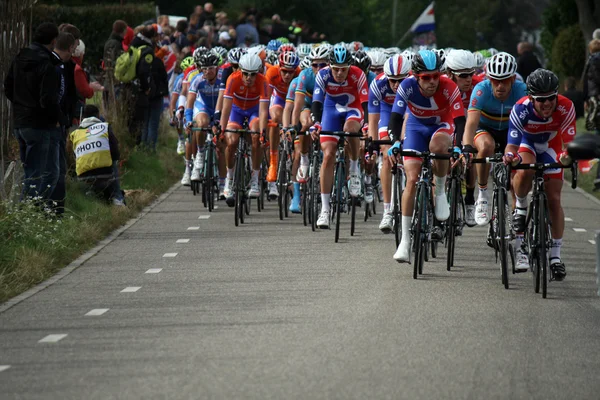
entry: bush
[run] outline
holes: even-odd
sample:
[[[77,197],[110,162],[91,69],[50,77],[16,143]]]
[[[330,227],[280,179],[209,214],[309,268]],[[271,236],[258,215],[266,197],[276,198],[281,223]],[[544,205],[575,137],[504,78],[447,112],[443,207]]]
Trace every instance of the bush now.
[[[552,48],[552,65],[554,72],[561,76],[581,76],[585,62],[585,41],[579,25],[575,24],[560,31],[557,35]]]
[[[156,16],[153,3],[129,4],[123,6],[116,4],[85,6],[74,6],[46,5],[42,4],[34,6],[32,26],[36,26],[43,22],[50,21],[58,24],[69,23],[78,27],[82,33],[82,39],[87,47],[84,62],[94,71],[99,71],[103,53],[104,45],[111,32],[113,22],[118,19],[125,20],[132,28]]]

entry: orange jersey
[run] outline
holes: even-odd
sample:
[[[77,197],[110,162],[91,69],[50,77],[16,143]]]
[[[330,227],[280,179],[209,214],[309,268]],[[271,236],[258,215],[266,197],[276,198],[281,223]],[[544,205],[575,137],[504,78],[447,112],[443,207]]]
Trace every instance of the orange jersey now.
[[[271,66],[267,71],[265,76],[267,80],[269,85],[274,91],[273,94],[285,100],[290,83],[285,83],[282,78],[280,73],[281,69],[279,66]],[[297,67],[292,79],[298,76],[301,70]]]
[[[229,98],[233,99],[233,104],[241,109],[246,110],[256,106],[261,102],[269,102],[267,81],[263,74],[257,74],[255,82],[252,87],[248,87],[244,84],[241,71],[236,71],[228,78],[224,94],[224,98]]]

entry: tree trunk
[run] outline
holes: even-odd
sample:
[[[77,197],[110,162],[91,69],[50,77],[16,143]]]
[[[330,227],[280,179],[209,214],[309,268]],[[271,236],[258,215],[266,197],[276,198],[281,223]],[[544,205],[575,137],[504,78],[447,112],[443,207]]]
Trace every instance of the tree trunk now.
[[[595,29],[600,27],[600,0],[575,0],[578,8],[579,22],[586,44],[591,41],[593,32]]]

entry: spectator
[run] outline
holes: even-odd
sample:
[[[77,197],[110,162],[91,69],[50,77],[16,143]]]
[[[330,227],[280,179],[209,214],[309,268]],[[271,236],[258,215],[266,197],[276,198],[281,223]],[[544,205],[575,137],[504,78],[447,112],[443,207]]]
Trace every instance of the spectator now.
[[[42,23],[36,29],[33,35],[33,40],[29,47],[21,49],[13,61],[4,81],[4,89],[6,96],[12,103],[15,132],[14,133],[19,145],[20,157],[24,172],[22,198],[34,198],[39,196],[47,200],[54,189],[59,174],[58,157],[59,125],[66,123],[56,95],[59,89],[58,77],[55,70],[52,51],[59,33],[56,25],[52,23]]]
[[[79,127],[70,134],[70,140],[76,161],[76,173],[79,180],[88,183],[96,195],[118,206],[125,206],[124,197],[120,187],[119,180],[118,161],[120,157],[118,142],[108,123],[101,121],[98,108],[93,105],[86,105],[83,112],[83,118]]]
[[[203,10],[203,6],[201,5],[197,5],[194,9],[194,14],[200,15],[201,13],[202,15]]]
[[[229,25],[228,24],[228,20],[227,15],[225,12],[221,11],[221,12],[216,13],[215,17],[216,17],[216,24],[217,29],[221,30],[221,27]]]
[[[129,46],[131,42],[135,36],[134,31],[131,27],[127,26],[126,32],[123,40],[122,45],[123,51],[128,51]]]
[[[147,122],[147,129],[143,131],[141,140],[143,144],[152,151],[155,151],[158,138],[158,131],[163,108],[164,97],[168,95],[168,76],[162,58],[158,56],[153,57],[151,65],[151,89],[148,95],[149,103],[149,110]],[[159,35],[153,26],[149,26],[145,34],[151,40],[152,46],[156,53],[162,51],[156,44],[159,39]]]
[[[59,216],[64,215],[64,207],[66,195],[66,185],[67,163],[66,152],[67,130],[72,126],[77,102],[77,94],[75,85],[74,74],[75,64],[71,59],[76,46],[77,40],[71,33],[62,31],[58,35],[54,48],[54,54],[55,58],[56,72],[59,78],[59,89],[57,93],[62,113],[67,117],[61,125],[61,129],[59,141],[59,154],[58,158],[59,170],[59,176],[55,187],[50,197],[55,213]]]
[[[199,21],[199,15],[197,14],[194,14],[190,15],[187,33],[196,33],[202,26]]]
[[[276,39],[280,37],[287,37],[288,33],[288,29],[286,25],[282,23],[280,16],[278,14],[274,14],[272,17],[271,38]]]
[[[208,21],[212,22],[214,26],[216,22],[216,18],[213,12],[214,8],[212,3],[208,2],[204,5],[203,13],[199,14],[199,19],[198,24],[200,27],[204,26],[205,22]]]
[[[218,41],[219,45],[224,47],[229,50],[233,47],[233,41],[231,37],[228,32],[221,32],[219,35],[219,39]]]
[[[600,28],[596,29],[595,29],[593,33],[593,39],[595,39],[600,40]]]
[[[576,79],[573,77],[568,77],[565,81],[564,88],[565,92],[562,94],[566,97],[571,100],[574,104],[576,114],[576,118],[584,117],[584,99],[583,92],[576,89]]]
[[[147,137],[147,134],[150,102],[149,97],[151,93],[153,84],[152,79],[151,69],[154,59],[154,46],[152,39],[156,32],[150,27],[143,27],[132,41],[130,47],[141,48],[141,55],[136,68],[136,78],[133,84],[127,84],[132,100],[127,100],[126,104],[133,106],[129,113],[129,121],[128,125],[129,131],[136,139],[136,144],[140,145],[142,141],[142,137]]]
[[[593,39],[589,44],[588,48],[590,55],[586,63],[583,75],[583,95],[585,99],[585,108],[587,113],[585,126],[588,131],[595,131],[596,135],[600,135],[600,39]],[[600,165],[597,170],[597,174],[594,183],[594,191],[600,191]]]
[[[237,37],[236,46],[240,46],[246,43],[246,45],[255,43],[259,43],[259,38],[254,15],[247,15],[245,22],[241,24],[236,27],[236,31]]]
[[[163,30],[168,27],[170,26],[169,18],[168,15],[160,15],[157,20],[157,24],[163,28]]]
[[[520,42],[517,47],[518,58],[517,63],[517,71],[522,77],[525,82],[528,76],[537,69],[542,67],[538,59],[533,52],[534,48],[532,44],[528,42]]]
[[[85,105],[86,99],[92,98],[95,92],[104,91],[104,87],[98,82],[89,82],[90,79],[88,75],[81,66],[85,52],[85,43],[80,39],[79,44],[75,50],[72,58],[75,63],[74,79],[77,92],[77,103],[75,111],[75,118],[80,121],[81,117],[81,114]]]
[[[116,60],[123,51],[123,43],[128,27],[126,22],[122,20],[116,20],[113,24],[111,35],[105,43],[103,57],[104,68],[106,72],[105,77],[104,86],[112,90],[114,89],[114,69]]]
[[[187,34],[188,24],[186,20],[178,21],[176,26],[175,31],[172,42],[176,44],[179,49],[182,49],[191,45],[191,44],[187,38]]]

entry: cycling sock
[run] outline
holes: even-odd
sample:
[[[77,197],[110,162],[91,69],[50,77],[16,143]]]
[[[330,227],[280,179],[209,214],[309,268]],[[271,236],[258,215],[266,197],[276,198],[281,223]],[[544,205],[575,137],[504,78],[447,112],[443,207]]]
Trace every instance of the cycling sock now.
[[[225,183],[225,178],[219,178],[219,185],[220,189],[222,187],[224,187]]]
[[[557,258],[558,258],[560,262],[561,255],[560,255],[562,243],[562,238],[560,239],[552,239],[552,245],[550,249],[550,259]]]
[[[330,209],[330,199],[331,195],[330,193],[326,194],[322,193],[321,195],[322,205],[322,210],[325,211],[329,211]]]
[[[186,164],[185,173],[188,174],[190,173],[191,165],[191,160],[185,160],[185,166]]]
[[[488,190],[487,185],[483,186],[479,185],[479,197],[487,200],[488,193],[487,192]]]
[[[446,176],[441,177],[435,176],[435,196],[440,196],[444,194],[445,190]]]
[[[252,173],[252,181],[253,181],[257,182],[259,178],[259,170],[253,170]]]
[[[227,168],[227,178],[229,179],[233,179],[234,175],[234,169],[232,168]]]
[[[474,195],[475,188],[467,188],[469,187],[466,188],[465,203],[467,205],[473,205],[475,204],[475,200]]]
[[[515,239],[515,249],[518,250],[520,249],[523,242],[524,235],[522,234],[516,234]]]
[[[198,147],[197,150],[197,154],[199,155],[203,154],[204,150],[204,147]]]
[[[385,213],[389,212],[391,208],[391,203],[384,203],[386,202],[383,203],[384,213]]]
[[[278,160],[278,150],[270,150],[270,164],[276,164]]]
[[[359,171],[359,164],[358,160],[354,160],[350,159],[349,163],[349,167],[350,173],[358,173]]]
[[[302,153],[301,156],[300,165],[305,166],[306,166],[310,165],[310,161],[309,158],[308,153]]]
[[[412,218],[411,216],[404,216],[403,214],[402,219],[402,235],[401,242],[403,242],[406,240],[410,241],[410,230],[411,226]]]
[[[519,212],[519,209],[524,210],[526,211],[520,214],[526,214],[527,206],[528,206],[527,201],[527,195],[524,197],[522,197],[516,196],[516,204],[517,212]]]
[[[372,180],[371,175],[365,175],[365,184],[371,184]]]
[[[293,198],[295,199],[299,199],[300,197],[300,185],[298,182],[294,182],[293,185]]]

